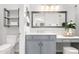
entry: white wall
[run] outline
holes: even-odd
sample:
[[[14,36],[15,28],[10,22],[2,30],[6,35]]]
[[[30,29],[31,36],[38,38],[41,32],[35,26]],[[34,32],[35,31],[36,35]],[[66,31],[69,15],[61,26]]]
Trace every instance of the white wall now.
[[[25,52],[25,31],[24,30],[26,29],[24,29],[26,22],[25,15],[25,11],[26,5],[22,5],[19,7],[21,7],[20,11],[21,9],[20,14],[20,22],[19,20],[20,25],[19,30],[20,28],[20,37],[19,46],[19,50],[20,54],[24,54]]]
[[[0,4],[0,38],[2,38],[4,39],[0,39],[1,44],[5,43],[6,39],[6,36],[12,34],[18,34],[19,30],[19,28],[17,27],[11,27],[7,28],[9,27],[4,27],[4,8],[11,9],[21,8],[20,7],[20,5],[18,4]]]
[[[20,53],[25,53],[25,42],[24,44],[25,40],[24,29],[24,21],[25,23],[24,18],[24,5],[22,4],[1,4],[0,7],[0,44],[4,44],[6,41],[6,36],[8,35],[15,34],[15,35],[19,33],[20,34],[19,39],[19,44],[20,42],[19,46],[19,49]],[[20,27],[19,28],[17,27],[11,27],[7,28],[9,27],[4,27],[4,8],[11,9],[21,8],[20,9],[20,13],[19,18],[20,16],[19,21],[20,25],[19,23]],[[17,44],[16,49],[18,49],[18,45]]]
[[[4,27],[3,26],[3,20],[0,20],[0,45],[4,43],[5,43],[6,33],[6,31]]]
[[[17,4],[2,4],[0,5],[1,11],[1,16],[2,14],[1,19],[1,20],[4,20],[4,8],[11,9],[15,9],[19,8],[19,5]],[[6,30],[6,34],[13,34],[18,33],[18,28],[13,27],[15,28],[12,27],[8,28],[9,27],[4,27]],[[5,21],[3,21],[3,22],[4,22]]]
[[[77,5],[76,9],[75,13],[76,11],[76,16],[75,14],[76,18],[75,19],[77,24],[76,33],[78,36],[79,34],[79,5]]]
[[[76,22],[77,26],[77,29],[75,31],[75,35],[79,35],[79,4],[76,11],[75,6],[76,5],[70,4],[72,5],[68,4],[70,5],[66,4],[63,4],[65,5],[59,5],[60,7],[59,11],[67,11],[67,21],[72,20],[75,22]],[[40,33],[45,32],[49,32],[53,33],[62,34],[64,33],[64,29],[62,28],[31,28],[31,30],[29,31],[34,32],[42,32]],[[40,11],[41,10],[40,7],[42,5],[38,5],[32,4],[31,6],[30,4],[29,10],[32,11]],[[62,44],[58,43],[56,44],[58,44],[57,47],[58,47],[57,51],[60,52],[64,50],[62,50]],[[70,46],[70,44],[68,43],[64,44],[63,45],[68,46]],[[77,14],[76,15],[76,13],[77,13]],[[75,18],[75,16],[76,16],[76,17]],[[31,22],[31,19],[30,20]]]
[[[27,10],[33,10],[31,11],[37,10],[35,11],[40,10],[40,8],[39,10],[40,5],[29,5],[31,6],[27,5],[21,5],[20,8],[21,6],[20,17],[20,29],[19,27],[20,31],[20,42],[19,49],[20,53],[24,54],[25,52],[25,34],[24,29],[26,21],[25,16],[24,18],[25,12],[25,8],[28,7],[30,8]],[[64,11],[65,9],[68,13],[67,18],[68,21],[72,19],[75,21],[79,21],[77,20],[75,20],[75,18],[74,13],[75,15],[74,9],[74,5],[60,5],[61,9],[59,9]],[[45,32],[43,31],[54,33],[60,34],[63,33],[64,29],[58,28],[40,28],[42,29],[38,28],[31,28],[30,26],[30,31],[33,32],[39,31],[40,32]],[[30,20],[31,22],[31,19]]]
[[[68,4],[63,4],[63,5],[61,4],[61,5],[59,5],[60,6],[59,11],[67,11],[67,21],[69,21],[69,20],[74,20],[74,22],[77,22],[77,26],[79,21],[78,21],[78,19],[75,19],[75,7],[74,7],[75,5],[74,4],[70,4],[68,5]],[[31,32],[36,32],[36,31],[39,31],[39,32],[52,32],[52,33],[63,34],[64,29],[61,28],[41,28],[41,29],[40,28],[31,28],[31,30],[30,30]],[[29,8],[30,11],[40,11],[41,9],[40,7],[41,5],[38,4],[37,6],[36,4],[31,4]],[[79,35],[79,34],[76,33],[75,35]],[[79,32],[78,29],[76,29]],[[79,6],[78,9],[79,9]],[[78,18],[79,18],[77,15]],[[79,12],[78,13],[79,13]],[[78,21],[78,22],[77,22]]]

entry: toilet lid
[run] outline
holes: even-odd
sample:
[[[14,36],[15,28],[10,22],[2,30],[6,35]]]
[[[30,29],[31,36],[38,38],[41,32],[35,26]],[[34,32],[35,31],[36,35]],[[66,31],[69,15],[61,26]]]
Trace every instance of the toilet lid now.
[[[0,51],[3,50],[7,49],[11,47],[11,44],[2,44],[4,45],[0,45]]]
[[[64,47],[64,50],[67,51],[71,51],[74,52],[79,50],[73,47]]]

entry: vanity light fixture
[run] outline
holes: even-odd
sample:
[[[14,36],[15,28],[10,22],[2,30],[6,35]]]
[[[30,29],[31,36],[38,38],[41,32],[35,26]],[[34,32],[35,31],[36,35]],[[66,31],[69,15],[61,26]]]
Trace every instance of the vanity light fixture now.
[[[48,10],[46,11],[50,10],[50,5],[46,5],[45,8],[45,10]]]
[[[58,11],[59,10],[59,6],[57,5],[42,5],[41,8],[42,11]]]
[[[50,11],[55,10],[55,6],[51,6],[50,8],[52,10]]]
[[[58,11],[59,10],[59,6],[55,6],[55,11]]]
[[[44,5],[41,5],[41,11],[43,11],[45,7]]]

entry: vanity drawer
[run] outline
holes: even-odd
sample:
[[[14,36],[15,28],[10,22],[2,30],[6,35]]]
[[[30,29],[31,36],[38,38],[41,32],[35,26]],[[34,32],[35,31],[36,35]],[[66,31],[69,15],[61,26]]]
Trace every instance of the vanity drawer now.
[[[42,35],[27,35],[25,38],[28,40],[49,40],[50,38],[50,36]]]
[[[46,35],[33,35],[33,39],[35,39],[40,40],[38,39],[43,40],[49,40],[50,38],[50,36]]]
[[[79,39],[64,39],[63,42],[79,42]]]
[[[51,40],[56,40],[56,37],[53,35],[54,36],[50,35],[27,35],[26,38],[28,40],[45,40],[43,41],[48,40],[46,41]]]
[[[63,42],[63,40],[61,39],[57,39],[56,42]]]
[[[71,42],[79,42],[79,39],[72,39]]]
[[[26,35],[25,38],[25,39],[30,40],[34,39],[32,38],[34,37],[30,35]]]
[[[72,42],[72,40],[70,39],[63,39],[63,42]]]

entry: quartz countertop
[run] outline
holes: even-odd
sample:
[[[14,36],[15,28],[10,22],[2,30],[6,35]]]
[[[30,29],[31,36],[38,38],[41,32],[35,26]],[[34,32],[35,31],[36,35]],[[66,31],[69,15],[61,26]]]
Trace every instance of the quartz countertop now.
[[[79,36],[69,36],[57,35],[57,38],[60,39],[79,39]]]
[[[55,33],[27,33],[24,35],[57,35],[55,36],[59,39],[79,39],[79,36],[71,36],[67,37],[62,35],[58,35]]]
[[[27,33],[24,35],[58,35],[55,33]]]

